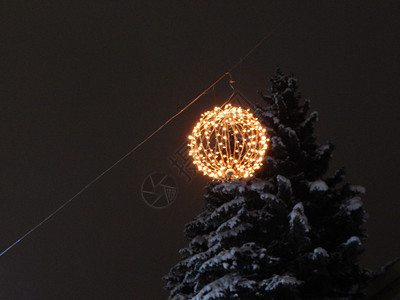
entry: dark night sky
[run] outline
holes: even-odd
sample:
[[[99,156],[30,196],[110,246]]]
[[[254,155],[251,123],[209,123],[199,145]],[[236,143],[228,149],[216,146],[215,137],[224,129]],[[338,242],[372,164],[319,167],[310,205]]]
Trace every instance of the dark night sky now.
[[[288,20],[232,74],[249,98],[257,98],[256,91],[269,89],[268,79],[279,65],[284,72],[293,72],[299,80],[301,93],[312,101],[312,109],[319,111],[318,137],[321,142],[329,140],[337,145],[331,169],[346,166],[349,182],[366,186],[367,194],[362,198],[369,213],[368,228],[369,236],[362,262],[367,267],[376,268],[400,254],[399,126],[400,104],[399,66],[400,6],[397,1],[381,1],[367,4],[363,1],[207,1],[11,1],[1,3],[0,14],[0,103],[1,113],[0,248],[4,249],[113,163],[197,95],[222,74],[286,16]],[[93,298],[132,299],[166,299],[161,278],[178,259],[178,249],[186,245],[182,232],[184,224],[201,210],[204,178],[197,178],[190,184],[180,184],[176,202],[164,209],[152,209],[143,202],[138,192],[143,179],[152,171],[168,169],[171,175],[178,175],[168,168],[167,157],[182,142],[202,110],[223,102],[230,92],[222,87],[213,95],[208,95],[156,136],[151,142],[119,165],[53,218],[0,258],[0,299],[89,299]]]

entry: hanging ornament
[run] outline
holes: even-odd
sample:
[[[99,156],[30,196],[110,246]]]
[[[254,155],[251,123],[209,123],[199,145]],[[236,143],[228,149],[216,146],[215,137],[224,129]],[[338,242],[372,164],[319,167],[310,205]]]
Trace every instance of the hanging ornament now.
[[[193,163],[197,166],[198,170],[215,179],[226,180],[251,177],[255,171],[261,167],[263,158],[266,152],[268,146],[267,142],[266,131],[262,126],[258,120],[250,111],[227,104],[224,108],[216,107],[212,111],[208,111],[202,114],[200,119],[189,138],[189,145],[190,149],[189,154],[193,159]]]

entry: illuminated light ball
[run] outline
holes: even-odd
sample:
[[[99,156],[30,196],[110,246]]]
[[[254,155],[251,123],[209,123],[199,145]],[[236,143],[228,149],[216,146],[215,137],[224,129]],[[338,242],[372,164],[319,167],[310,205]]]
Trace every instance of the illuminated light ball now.
[[[193,158],[193,162],[202,173],[214,179],[227,180],[251,177],[257,169],[261,168],[263,157],[265,156],[269,140],[266,136],[266,131],[255,116],[248,110],[228,104],[223,108],[215,106],[214,110],[203,113],[199,121],[195,126],[189,138],[189,155]]]

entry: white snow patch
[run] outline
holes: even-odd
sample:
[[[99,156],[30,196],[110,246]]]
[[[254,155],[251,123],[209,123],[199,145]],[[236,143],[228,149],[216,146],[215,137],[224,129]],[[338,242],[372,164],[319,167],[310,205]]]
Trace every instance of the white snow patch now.
[[[239,181],[233,181],[231,182],[223,182],[217,185],[213,188],[213,191],[217,192],[219,191],[223,193],[228,194],[237,193],[235,192],[243,193],[245,190],[245,182]]]
[[[237,293],[237,287],[247,289],[257,289],[257,282],[252,280],[235,275],[229,274],[218,279],[203,287],[191,300],[203,300],[220,299],[224,299],[233,294]]]
[[[329,257],[329,255],[327,251],[323,248],[322,247],[319,247],[315,248],[311,256],[312,261],[313,260],[315,260],[319,257]]]
[[[316,180],[318,181],[311,182],[309,183],[309,187],[311,192],[317,191],[321,191],[321,192],[329,190],[328,189],[328,187],[326,183],[322,180]]]
[[[358,185],[352,185],[349,187],[350,191],[361,194],[365,194],[366,190],[365,187]]]
[[[248,289],[254,289],[254,288],[256,284],[256,282],[252,280],[244,279],[243,279],[239,281],[238,284],[240,287]]]
[[[295,222],[299,222],[303,225],[305,233],[310,231],[310,227],[308,221],[308,220],[304,212],[304,207],[302,203],[300,202],[293,207],[293,208],[289,215],[290,219],[289,221],[291,229],[293,229]]]
[[[281,275],[274,275],[274,276],[268,279],[264,280],[260,283],[260,287],[266,291],[270,291],[275,290],[278,286],[283,285],[300,285],[302,282],[298,280],[294,277],[287,275],[279,276]]]
[[[362,243],[359,237],[355,236],[350,237],[345,243],[344,242],[345,246],[348,246],[352,244],[357,243],[358,246],[361,246],[362,244]]]
[[[277,204],[279,204],[283,206],[286,206],[286,204],[280,199],[276,196],[272,194],[268,193],[264,193],[260,195],[260,199],[265,201],[265,203],[268,207],[272,207]]]
[[[227,230],[229,229],[232,229],[236,227],[242,223],[238,216],[235,216],[233,217],[227,221],[220,225],[216,231],[217,233],[221,233],[219,232]]]
[[[290,180],[285,177],[281,175],[277,175],[276,180],[277,178],[278,190],[278,195],[280,195],[282,197],[289,196],[286,194],[292,194],[292,189]]]
[[[296,133],[293,129],[289,127],[284,127],[286,126],[282,125],[283,124],[279,125],[279,130],[280,130],[282,135],[286,135],[289,139],[292,146],[297,148],[297,150],[300,146],[298,137]]]
[[[249,188],[251,191],[255,191],[259,193],[262,193],[267,185],[268,185],[268,183],[264,181],[259,181],[257,182],[253,182],[249,187]]]
[[[306,126],[304,125],[310,122],[317,121],[319,120],[319,116],[317,111],[313,111],[315,112],[312,112],[309,116],[304,122],[302,125],[302,126]]]
[[[269,112],[263,112],[262,115],[266,118],[272,119],[274,124],[279,124],[280,121],[279,120],[275,115]]]
[[[232,228],[232,229],[224,231],[222,230],[227,228],[229,227],[222,228],[223,224],[216,231],[211,234],[209,239],[208,242],[208,247],[218,244],[223,240],[230,237],[239,235],[248,229],[252,227],[252,225],[248,223],[241,223],[237,226]]]
[[[252,242],[241,245],[241,247],[232,247],[231,249],[222,251],[214,256],[204,261],[201,265],[199,269],[200,273],[210,269],[221,267],[228,270],[236,270],[238,265],[237,263],[237,259],[243,257],[250,258],[253,262],[252,266],[254,270],[260,267],[256,264],[259,260],[267,262],[269,264],[273,264],[279,261],[279,258],[266,255],[267,249],[258,247]]]
[[[251,267],[252,265],[252,270],[255,271],[260,269],[259,265],[257,264],[252,264]]]
[[[272,147],[270,148],[275,149],[286,149],[286,147],[284,143],[283,143],[281,138],[277,137],[272,137],[271,141]]]
[[[330,144],[325,144],[319,147],[318,148],[316,152],[321,156],[322,155],[328,151],[330,150],[331,146]]]
[[[175,300],[188,300],[190,299],[186,296],[179,294],[180,295],[176,295],[172,298]]]
[[[198,263],[207,260],[210,256],[212,254],[206,251],[197,254],[188,259],[188,264],[187,264],[189,268],[193,267]]]
[[[353,211],[360,209],[363,205],[363,202],[362,202],[360,197],[356,196],[346,201],[347,202],[343,204],[342,207],[343,208],[348,211],[348,215],[349,214]]]
[[[232,261],[236,260],[235,255],[236,251],[237,253],[237,248],[235,247],[231,249],[226,251],[221,252],[217,255],[204,262],[201,266],[199,270],[201,272],[205,271],[207,269],[213,266],[221,265],[221,263],[226,270],[230,264],[226,261]]]
[[[223,277],[218,279],[203,287],[192,299],[193,300],[206,300],[222,298],[227,296],[227,292],[234,292],[235,288],[235,285],[232,279],[231,275],[227,275]]]
[[[246,202],[246,199],[243,197],[235,197],[234,199],[226,203],[225,203],[218,208],[211,214],[210,219],[213,219],[217,217],[222,214],[227,214],[229,210],[236,207],[241,206]]]
[[[289,88],[287,88],[281,93],[284,94],[293,92],[293,89]]]
[[[281,175],[277,175],[277,180],[279,185],[284,185],[291,188],[291,184],[290,180],[285,177]]]
[[[272,201],[276,202],[277,201],[277,197],[275,195],[268,193],[264,193],[260,195],[260,198],[263,200]]]

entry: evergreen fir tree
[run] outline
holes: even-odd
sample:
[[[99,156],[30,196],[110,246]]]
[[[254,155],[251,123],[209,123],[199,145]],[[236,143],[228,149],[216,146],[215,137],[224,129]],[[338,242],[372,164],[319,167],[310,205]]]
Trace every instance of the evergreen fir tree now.
[[[188,247],[180,250],[182,259],[164,278],[167,282],[166,289],[170,291],[170,300],[191,299],[353,299],[362,298],[361,288],[368,277],[368,272],[359,267],[358,261],[366,235],[362,226],[365,219],[365,213],[360,197],[365,188],[344,183],[344,169],[339,169],[331,176],[326,175],[334,147],[331,143],[318,144],[314,132],[314,125],[318,119],[316,111],[308,115],[309,101],[301,103],[296,80],[293,76],[285,76],[279,69],[271,80],[271,97],[260,94],[266,103],[264,107],[257,106],[255,114],[265,127],[270,138],[270,148],[265,158],[263,168],[251,179],[228,182],[210,182],[206,189],[204,210],[191,222],[186,225],[185,235],[190,242]]]

